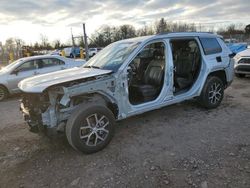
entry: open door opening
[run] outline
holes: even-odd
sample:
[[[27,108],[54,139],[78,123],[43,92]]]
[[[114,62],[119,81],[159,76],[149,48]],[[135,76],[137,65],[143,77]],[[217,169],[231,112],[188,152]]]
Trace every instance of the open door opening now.
[[[202,60],[200,51],[199,46],[196,40],[194,39],[173,39],[170,44],[171,44],[173,58],[174,70],[174,89],[175,87],[174,93],[175,95],[180,94],[189,90],[192,86],[196,80],[199,74],[201,66]]]
[[[165,44],[162,42],[155,42],[157,43],[152,43],[144,47],[142,51],[139,53],[129,65],[128,70],[128,82],[129,100],[131,104],[135,105],[151,101],[156,99],[159,95],[162,89],[164,81],[165,59]]]

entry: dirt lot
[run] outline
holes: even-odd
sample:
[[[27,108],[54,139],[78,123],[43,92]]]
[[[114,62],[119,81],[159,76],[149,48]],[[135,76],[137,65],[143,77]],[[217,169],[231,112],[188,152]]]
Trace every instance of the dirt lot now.
[[[52,139],[45,138],[29,132],[22,119],[19,109],[18,96],[0,103],[0,187],[129,187],[200,187],[204,188],[219,187],[230,187],[235,188],[250,187],[250,78],[235,79],[234,83],[226,91],[225,97],[220,107],[214,110],[206,110],[199,107],[195,101],[189,101],[154,111],[119,122],[116,131],[115,137],[107,148],[95,154],[87,155],[74,151],[68,144],[63,136]]]

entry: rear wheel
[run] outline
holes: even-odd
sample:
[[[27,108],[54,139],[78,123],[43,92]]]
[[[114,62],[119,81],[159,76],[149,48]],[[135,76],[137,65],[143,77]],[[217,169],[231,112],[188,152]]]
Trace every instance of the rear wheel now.
[[[203,89],[199,98],[199,101],[202,106],[209,109],[218,107],[220,104],[223,98],[224,94],[224,85],[221,79],[215,76],[210,76],[212,77],[208,77]]]
[[[88,104],[82,106],[72,114],[67,123],[66,128],[66,134],[68,141],[72,147],[76,149],[85,153],[93,153],[101,150],[106,147],[106,146],[111,140],[114,134],[115,119],[113,114],[107,107],[100,105]]]
[[[0,85],[0,101],[2,101],[7,98],[8,94],[8,93],[7,89],[3,86]]]
[[[239,78],[244,78],[245,76],[245,74],[235,73],[235,76]]]

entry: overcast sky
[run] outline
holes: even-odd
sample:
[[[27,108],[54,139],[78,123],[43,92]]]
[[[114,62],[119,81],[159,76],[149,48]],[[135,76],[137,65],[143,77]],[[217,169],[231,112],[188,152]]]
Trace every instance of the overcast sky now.
[[[194,23],[201,23],[207,26],[213,25],[216,27],[232,23],[237,23],[250,24],[250,5],[249,0],[187,0],[111,0],[44,0],[40,1],[32,0],[0,0],[0,41],[4,42],[7,37],[18,37],[22,39],[27,43],[33,43],[39,40],[40,33],[47,35],[50,41],[59,39],[65,42],[70,39],[70,27],[75,35],[82,33],[82,23],[86,22],[87,32],[89,36],[102,25],[110,25],[133,24],[136,28],[141,27],[145,24],[152,24],[158,19],[163,17],[170,21],[178,21]]]

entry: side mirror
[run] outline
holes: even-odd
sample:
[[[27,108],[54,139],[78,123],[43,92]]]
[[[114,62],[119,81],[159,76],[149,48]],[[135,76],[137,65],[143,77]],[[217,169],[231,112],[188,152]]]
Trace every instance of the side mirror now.
[[[233,53],[229,54],[229,57],[232,58],[236,55],[236,53]]]
[[[15,70],[10,73],[12,74],[18,75],[19,70]]]

